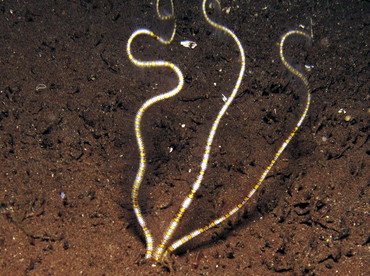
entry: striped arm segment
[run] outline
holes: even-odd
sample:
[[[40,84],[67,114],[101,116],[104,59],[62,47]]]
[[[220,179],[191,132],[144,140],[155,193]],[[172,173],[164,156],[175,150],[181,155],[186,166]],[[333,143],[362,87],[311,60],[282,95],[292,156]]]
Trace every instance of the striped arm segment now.
[[[295,75],[303,82],[305,86],[307,91],[307,95],[305,107],[303,112],[301,115],[299,120],[296,125],[291,132],[288,137],[283,143],[271,161],[262,174],[257,183],[244,199],[236,206],[220,217],[214,220],[207,225],[201,228],[197,229],[190,233],[177,240],[170,245],[164,255],[166,255],[202,233],[212,228],[226,220],[233,215],[239,211],[249,200],[255,193],[259,188],[274,165],[277,161],[280,156],[294,136],[300,127],[308,112],[311,100],[311,91],[309,83],[305,75],[300,72],[287,62],[283,52],[285,40],[291,35],[300,35],[305,37],[309,39],[313,38],[305,32],[298,30],[292,30],[283,35],[280,42],[279,47],[279,51],[281,60],[284,65],[291,73]]]
[[[134,128],[140,157],[139,166],[134,182],[131,193],[131,198],[134,211],[138,222],[144,233],[146,244],[146,258],[151,258],[153,253],[154,245],[154,241],[151,233],[142,214],[138,199],[139,197],[139,192],[146,168],[146,156],[144,144],[142,137],[141,123],[145,112],[151,105],[174,96],[180,92],[184,84],[184,78],[180,69],[173,63],[161,60],[149,61],[142,61],[134,57],[132,53],[131,46],[135,38],[141,35],[146,35],[154,38],[163,44],[169,44],[173,40],[176,30],[176,26],[174,22],[174,27],[170,39],[165,39],[159,36],[147,29],[139,29],[133,32],[127,43],[126,49],[129,60],[136,66],[144,68],[165,67],[169,68],[175,72],[178,78],[178,83],[176,87],[168,92],[155,96],[147,100],[139,109],[136,114]],[[161,14],[159,6],[159,0],[158,0],[156,5],[157,15],[162,20],[174,19],[174,14],[172,0],[171,5],[172,10],[170,15],[164,16]]]
[[[154,254],[154,259],[158,261],[162,259],[163,254],[167,251],[166,246],[179,224],[185,212],[189,207],[196,193],[200,187],[207,167],[212,145],[219,123],[237,94],[243,78],[245,70],[245,55],[244,50],[240,41],[238,38],[230,29],[215,22],[210,19],[206,11],[206,4],[207,0],[203,0],[202,5],[202,10],[205,20],[213,27],[222,31],[231,36],[237,45],[240,53],[241,67],[236,83],[231,94],[219,112],[211,128],[206,144],[198,176],[193,184],[190,192],[182,203],[180,209],[170,223],[161,241]],[[184,237],[188,238],[184,243],[191,238],[192,233]],[[171,251],[171,247],[167,250]]]

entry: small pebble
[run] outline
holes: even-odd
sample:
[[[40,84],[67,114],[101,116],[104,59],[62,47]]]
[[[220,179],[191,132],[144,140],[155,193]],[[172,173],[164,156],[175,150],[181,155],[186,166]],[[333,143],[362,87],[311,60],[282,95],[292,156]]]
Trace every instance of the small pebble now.
[[[347,123],[348,122],[352,120],[352,117],[349,115],[348,115],[344,117],[344,119]]]

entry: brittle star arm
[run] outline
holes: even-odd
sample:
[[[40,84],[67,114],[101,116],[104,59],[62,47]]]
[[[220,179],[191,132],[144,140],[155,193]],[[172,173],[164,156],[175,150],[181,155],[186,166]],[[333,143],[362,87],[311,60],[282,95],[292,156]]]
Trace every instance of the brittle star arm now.
[[[228,34],[234,40],[238,47],[240,54],[240,58],[241,68],[235,85],[232,92],[219,112],[211,128],[206,144],[198,176],[193,184],[190,192],[182,203],[181,206],[175,216],[170,223],[159,245],[156,249],[154,255],[154,260],[160,261],[165,251],[167,251],[166,246],[179,224],[179,223],[185,212],[189,207],[196,193],[200,187],[207,167],[212,145],[219,123],[234,99],[240,87],[245,71],[245,54],[241,43],[238,38],[230,29],[215,22],[210,19],[206,11],[206,4],[207,0],[203,0],[202,5],[202,12],[207,22],[214,27]],[[169,250],[172,251],[170,246]]]
[[[281,60],[284,65],[290,72],[298,77],[304,84],[307,91],[307,95],[306,102],[304,110],[299,119],[296,125],[291,132],[288,137],[283,143],[268,166],[267,167],[262,174],[257,183],[244,199],[240,203],[230,210],[225,214],[218,218],[214,220],[206,226],[199,228],[177,240],[170,245],[165,253],[166,254],[170,253],[190,240],[194,238],[200,234],[212,228],[221,223],[239,211],[249,200],[255,193],[259,188],[274,165],[278,159],[298,130],[302,124],[304,120],[307,115],[310,105],[311,99],[311,89],[308,81],[305,75],[297,70],[292,65],[287,62],[283,52],[285,40],[291,35],[300,35],[305,37],[309,39],[313,38],[305,32],[298,30],[293,30],[289,31],[282,36],[279,46],[279,52]]]
[[[173,30],[170,38],[166,40],[147,29],[138,29],[132,34],[128,40],[126,49],[129,60],[135,65],[139,67],[167,67],[174,71],[178,78],[178,83],[176,87],[170,91],[153,97],[148,100],[141,106],[136,114],[135,121],[135,133],[140,157],[139,166],[132,189],[131,198],[134,211],[138,222],[144,233],[146,244],[146,258],[151,258],[154,246],[154,241],[151,233],[142,214],[142,213],[139,203],[139,192],[146,168],[146,157],[144,143],[142,138],[141,121],[146,110],[155,103],[174,96],[180,92],[184,84],[184,78],[180,69],[174,64],[163,60],[149,61],[142,61],[134,57],[132,53],[131,46],[132,43],[135,38],[141,35],[147,35],[153,37],[163,44],[169,44],[173,39],[176,29],[175,22]],[[172,15],[166,16],[162,16],[159,7],[159,0],[158,0],[156,6],[158,16],[162,20],[173,19],[173,5],[171,0]]]

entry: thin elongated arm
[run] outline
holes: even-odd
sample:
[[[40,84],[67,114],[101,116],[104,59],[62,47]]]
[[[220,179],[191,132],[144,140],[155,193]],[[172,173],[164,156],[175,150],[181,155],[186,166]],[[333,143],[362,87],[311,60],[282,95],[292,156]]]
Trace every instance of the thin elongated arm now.
[[[180,69],[173,63],[161,60],[147,61],[136,59],[132,53],[131,46],[135,38],[141,35],[146,35],[154,38],[163,44],[170,44],[176,31],[176,26],[174,22],[174,27],[170,39],[165,39],[157,35],[153,32],[147,29],[138,29],[129,37],[127,44],[126,49],[129,60],[136,66],[144,68],[165,67],[169,68],[175,72],[178,78],[178,83],[176,87],[168,92],[155,96],[144,102],[136,114],[135,121],[135,133],[140,157],[139,166],[131,192],[131,198],[134,211],[138,222],[144,233],[146,244],[146,258],[151,258],[154,247],[154,241],[151,232],[144,219],[142,213],[139,203],[139,192],[146,168],[146,156],[144,144],[142,137],[141,123],[145,112],[151,105],[174,96],[180,92],[184,84],[184,78]],[[158,17],[162,20],[174,19],[172,0],[171,3],[172,13],[167,16],[162,16],[159,7],[159,0],[157,0],[156,8]]]
[[[196,193],[200,187],[207,167],[213,142],[219,123],[234,99],[240,87],[245,71],[245,55],[244,50],[240,41],[238,38],[230,29],[215,22],[210,19],[206,11],[206,4],[207,0],[203,0],[202,5],[202,9],[205,20],[214,27],[226,33],[234,40],[238,47],[240,55],[241,68],[235,85],[231,94],[219,112],[211,128],[206,144],[198,176],[193,184],[190,192],[182,203],[181,206],[175,216],[170,223],[161,241],[154,254],[154,258],[158,261],[162,258],[164,252],[173,250],[173,246],[170,246],[167,251],[166,246],[179,224],[185,212],[189,207]],[[192,237],[192,233],[186,236],[188,241]]]
[[[310,39],[312,37],[305,32],[298,30],[292,30],[283,35],[280,42],[279,49],[281,60],[284,65],[290,72],[298,77],[304,84],[306,88],[307,92],[306,104],[303,112],[299,120],[287,138],[280,147],[272,160],[262,174],[257,183],[244,199],[240,203],[223,215],[205,226],[197,229],[174,242],[168,247],[168,251],[166,254],[173,251],[195,237],[204,232],[212,228],[226,220],[233,215],[239,211],[249,200],[255,193],[259,188],[274,165],[277,161],[280,156],[294,136],[302,124],[304,119],[307,115],[309,108],[311,100],[311,90],[307,79],[304,74],[300,72],[292,66],[287,62],[283,52],[285,40],[291,35],[300,35]]]

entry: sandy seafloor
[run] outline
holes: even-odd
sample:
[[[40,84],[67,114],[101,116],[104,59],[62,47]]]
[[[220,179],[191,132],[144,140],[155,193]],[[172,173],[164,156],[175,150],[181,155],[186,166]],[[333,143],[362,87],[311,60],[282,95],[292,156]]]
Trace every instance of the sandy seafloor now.
[[[173,27],[173,21],[160,21],[156,15],[154,1],[73,0],[65,1],[1,0],[0,8],[0,275],[304,275],[369,275],[369,190],[370,178],[369,107],[369,1],[240,1],[222,1],[220,11],[209,9],[212,19],[230,28],[239,38],[246,52],[246,69],[240,90],[221,122],[216,134],[207,170],[201,187],[175,234],[178,238],[216,218],[235,205],[249,192],[295,124],[304,108],[306,91],[301,82],[290,74],[280,61],[278,45],[282,35],[289,30],[313,31],[314,37],[311,42],[298,36],[288,38],[285,51],[288,61],[307,76],[312,89],[312,104],[304,123],[258,191],[243,210],[227,222],[182,246],[160,265],[144,260],[145,246],[142,232],[134,217],[130,196],[139,161],[134,131],[134,115],[146,99],[175,88],[177,82],[176,75],[169,69],[138,68],[129,61],[126,52],[127,39],[137,28],[148,28],[165,37]],[[184,72],[185,86],[177,96],[153,105],[144,114],[142,128],[148,163],[140,194],[140,206],[157,243],[197,175],[207,137],[213,121],[235,84],[240,68],[238,47],[229,36],[209,25],[202,15],[200,1],[189,0],[174,2],[177,30],[171,45],[162,45],[152,38],[138,36],[132,44],[134,56],[144,60],[164,59],[174,63]],[[179,42],[190,39],[198,44],[194,49],[183,47]]]

